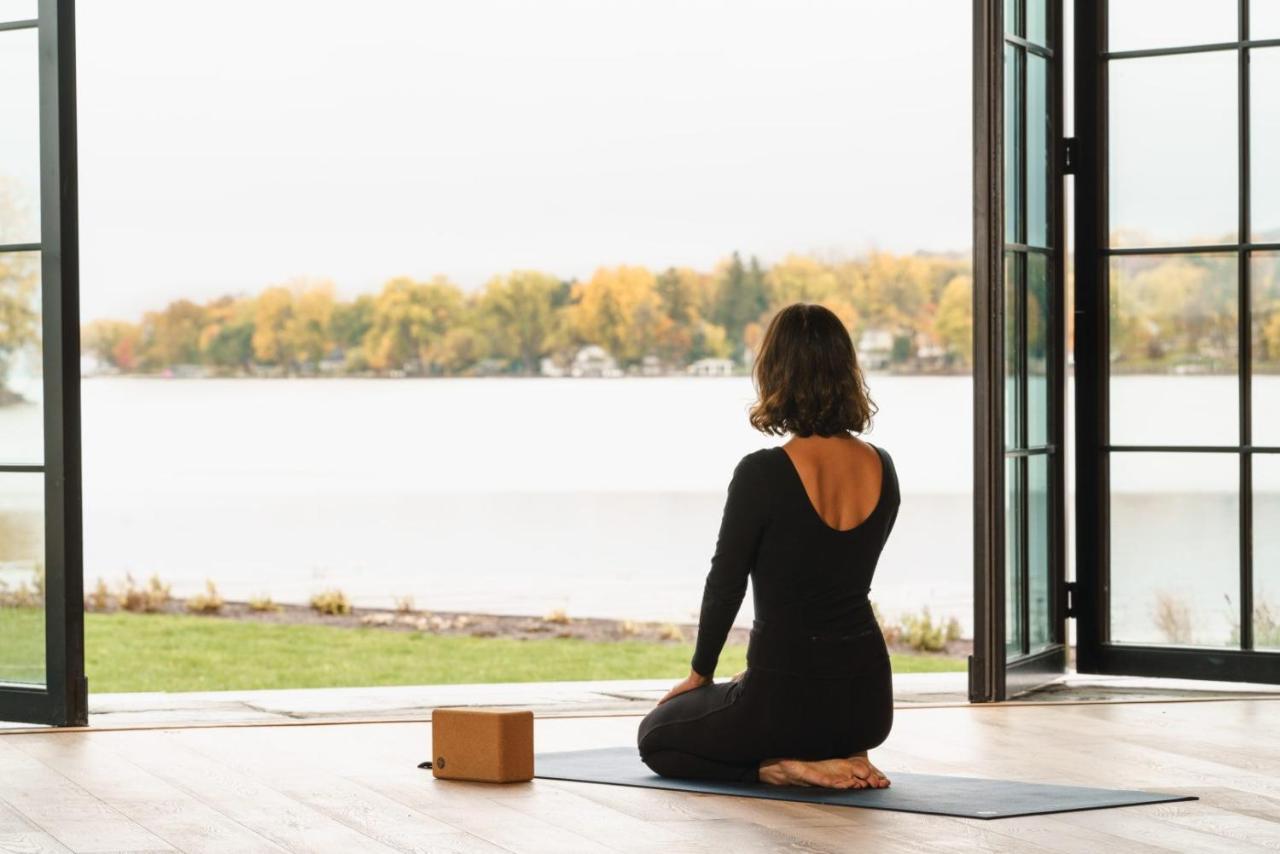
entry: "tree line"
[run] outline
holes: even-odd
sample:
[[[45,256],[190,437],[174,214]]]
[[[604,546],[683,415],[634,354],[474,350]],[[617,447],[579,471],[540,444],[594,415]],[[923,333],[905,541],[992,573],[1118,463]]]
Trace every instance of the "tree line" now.
[[[679,370],[699,359],[716,356],[743,363],[746,350],[754,352],[774,311],[796,301],[818,302],[834,310],[857,341],[866,330],[879,331],[878,341],[892,341],[884,357],[893,367],[918,368],[925,353],[933,370],[969,370],[972,287],[967,256],[877,253],[834,261],[794,254],[769,267],[736,252],[706,272],[678,266],[656,271],[640,266],[601,267],[585,280],[566,280],[545,272],[522,270],[495,276],[477,290],[467,292],[446,278],[391,278],[376,292],[340,300],[331,281],[301,280],[268,287],[255,295],[227,295],[203,303],[181,298],[136,320],[97,320],[82,330],[83,349],[116,371],[148,374],[191,364],[214,374],[235,376],[260,371],[303,375],[319,369],[341,374],[473,375],[479,373],[537,374],[545,358],[565,367],[584,345],[602,346],[622,370],[637,369],[648,357],[667,370]]]

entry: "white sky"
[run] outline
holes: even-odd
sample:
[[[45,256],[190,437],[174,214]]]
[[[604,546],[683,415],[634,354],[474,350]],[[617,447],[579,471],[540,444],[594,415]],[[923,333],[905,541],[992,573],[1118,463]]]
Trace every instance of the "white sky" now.
[[[304,276],[332,277],[345,295],[376,288],[389,276],[446,274],[467,288],[495,273],[526,266],[578,277],[605,263],[709,266],[735,248],[773,260],[789,251],[966,250],[970,242],[970,4],[964,0],[462,0],[451,2],[244,0],[196,3],[167,0],[78,3],[83,317],[132,317],[180,296],[202,299]]]

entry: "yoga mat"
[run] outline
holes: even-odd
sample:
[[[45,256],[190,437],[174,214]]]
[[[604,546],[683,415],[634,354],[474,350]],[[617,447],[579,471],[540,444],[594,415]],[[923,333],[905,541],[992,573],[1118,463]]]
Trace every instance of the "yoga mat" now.
[[[726,782],[665,778],[656,774],[643,764],[635,747],[627,746],[535,754],[535,777],[543,778],[846,806],[977,819],[991,819],[1157,803],[1196,800],[1194,796],[1164,794],[1132,790],[1107,789],[954,776],[946,776],[886,771],[893,785],[885,789],[840,790],[821,787],[777,786],[762,783]]]

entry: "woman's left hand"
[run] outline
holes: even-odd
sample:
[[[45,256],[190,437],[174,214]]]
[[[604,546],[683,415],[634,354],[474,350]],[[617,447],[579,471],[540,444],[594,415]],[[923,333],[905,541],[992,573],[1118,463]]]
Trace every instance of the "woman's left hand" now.
[[[712,678],[703,676],[695,671],[691,670],[689,675],[683,680],[672,688],[658,701],[658,706],[678,695],[702,686],[708,685],[712,683]]]

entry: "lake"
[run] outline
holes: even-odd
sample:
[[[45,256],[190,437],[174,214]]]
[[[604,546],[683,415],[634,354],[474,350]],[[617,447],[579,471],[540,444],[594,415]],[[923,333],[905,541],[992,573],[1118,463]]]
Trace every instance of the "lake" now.
[[[183,596],[213,579],[228,599],[265,595],[300,603],[320,589],[339,586],[358,604],[389,607],[397,596],[412,596],[418,608],[538,614],[560,607],[571,615],[684,621],[695,619],[730,474],[743,453],[783,441],[753,432],[744,418],[753,390],[747,377],[219,380],[94,376],[83,381],[85,584],[158,574]],[[881,411],[868,438],[894,455],[903,492],[902,512],[873,582],[872,597],[889,617],[924,606],[971,628],[971,381],[968,377],[871,376],[868,384]],[[1186,603],[1198,637],[1226,642],[1235,590],[1235,457],[1137,455],[1117,467],[1114,549],[1117,638],[1157,641],[1156,601],[1162,591]],[[1117,418],[1136,434],[1179,401],[1192,401],[1196,415],[1177,419],[1176,441],[1219,441],[1227,428],[1217,414],[1236,386],[1230,377],[1117,377],[1113,395]],[[1280,515],[1280,471],[1268,459],[1255,473],[1259,577],[1272,593],[1280,586],[1280,526],[1261,524]],[[1280,426],[1280,383],[1256,391],[1255,414]],[[8,407],[3,419],[33,418],[35,407]],[[749,592],[738,623],[752,619]]]

